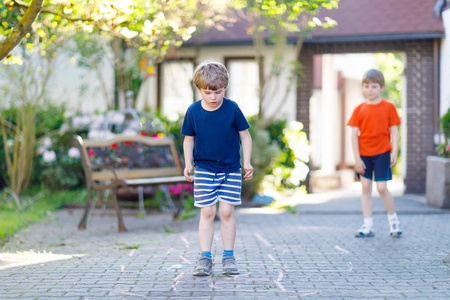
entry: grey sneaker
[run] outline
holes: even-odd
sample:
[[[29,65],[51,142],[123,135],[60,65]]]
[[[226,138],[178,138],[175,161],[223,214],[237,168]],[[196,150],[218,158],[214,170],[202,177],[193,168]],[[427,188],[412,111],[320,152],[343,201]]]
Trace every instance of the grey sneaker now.
[[[193,275],[196,276],[207,276],[211,275],[212,267],[212,259],[208,257],[204,256],[200,256],[202,257],[198,260],[197,265],[194,271]]]
[[[226,275],[234,275],[239,274],[239,272],[236,265],[235,258],[232,256],[226,256],[222,258],[223,270],[223,274]]]

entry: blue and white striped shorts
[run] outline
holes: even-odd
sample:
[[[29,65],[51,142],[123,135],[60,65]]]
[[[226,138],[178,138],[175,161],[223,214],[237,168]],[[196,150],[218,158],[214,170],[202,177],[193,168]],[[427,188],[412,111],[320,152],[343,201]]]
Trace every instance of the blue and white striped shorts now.
[[[241,170],[230,173],[215,173],[198,167],[195,169],[194,180],[194,198],[196,207],[205,207],[210,206],[220,201],[233,205],[237,205],[241,204],[241,189],[242,179]]]

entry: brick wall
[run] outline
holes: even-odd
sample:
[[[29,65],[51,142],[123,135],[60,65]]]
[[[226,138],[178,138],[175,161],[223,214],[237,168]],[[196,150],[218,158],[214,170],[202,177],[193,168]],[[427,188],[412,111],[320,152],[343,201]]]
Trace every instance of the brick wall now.
[[[433,140],[435,117],[432,110],[435,105],[433,90],[434,78],[433,40],[424,40],[399,41],[359,42],[331,43],[304,43],[299,59],[303,67],[303,74],[300,79],[297,95],[297,120],[303,123],[308,137],[310,132],[309,120],[309,101],[312,94],[313,82],[313,55],[320,54],[363,53],[388,52],[395,52],[400,51],[405,53],[407,61],[405,70],[407,86],[407,108],[402,108],[407,118],[407,151],[406,155],[407,159],[406,165],[407,171],[404,175],[406,193],[414,193],[421,194],[425,193],[426,177],[426,156],[435,154]],[[309,186],[309,180],[305,183]]]

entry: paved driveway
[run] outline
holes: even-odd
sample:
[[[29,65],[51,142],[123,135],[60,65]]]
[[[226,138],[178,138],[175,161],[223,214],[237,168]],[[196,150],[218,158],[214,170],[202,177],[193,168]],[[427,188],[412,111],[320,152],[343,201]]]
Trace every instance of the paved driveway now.
[[[240,208],[237,212],[238,231],[235,253],[241,274],[234,276],[222,276],[221,257],[220,222],[215,223],[216,232],[213,253],[215,264],[213,276],[207,277],[193,277],[192,273],[199,251],[196,218],[183,221],[172,221],[169,214],[150,215],[140,220],[133,211],[125,214],[125,223],[129,231],[125,233],[117,233],[116,217],[110,212],[103,216],[97,211],[91,216],[86,230],[80,232],[76,227],[81,215],[81,210],[60,210],[45,222],[23,230],[0,251],[0,299],[227,299],[320,298],[339,299],[362,298],[387,299],[406,298],[429,299],[450,299],[450,265],[443,261],[450,252],[450,211],[429,207],[416,196],[397,197],[397,206],[404,235],[401,239],[390,238],[386,216],[376,197],[374,221],[376,237],[367,239],[355,239],[354,232],[361,224],[359,200],[354,194],[333,194],[294,197],[290,203],[296,210],[295,215],[283,210],[263,208]]]

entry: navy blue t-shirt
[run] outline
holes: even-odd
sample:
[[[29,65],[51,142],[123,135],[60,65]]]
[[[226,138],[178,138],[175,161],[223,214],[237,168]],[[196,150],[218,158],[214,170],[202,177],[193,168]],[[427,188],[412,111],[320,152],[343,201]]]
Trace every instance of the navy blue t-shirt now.
[[[214,172],[235,172],[241,168],[240,155],[240,140],[239,131],[247,130],[250,126],[237,104],[233,101],[223,97],[223,102],[220,108],[214,111],[207,111],[201,105],[201,100],[194,103],[187,110],[181,131],[182,135],[193,136],[195,141],[193,155],[194,161],[194,165]]]

